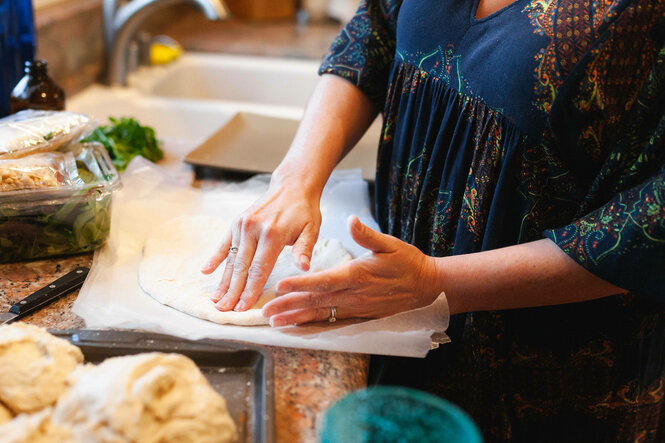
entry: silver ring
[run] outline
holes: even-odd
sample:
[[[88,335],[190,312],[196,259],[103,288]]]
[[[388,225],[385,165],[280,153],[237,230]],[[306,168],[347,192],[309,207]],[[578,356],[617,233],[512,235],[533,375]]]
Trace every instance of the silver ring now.
[[[336,314],[336,308],[335,306],[331,306],[330,309],[330,315],[328,319],[329,323],[333,323],[337,321]]]
[[[238,247],[230,247],[229,252],[230,254],[234,254],[238,252]]]

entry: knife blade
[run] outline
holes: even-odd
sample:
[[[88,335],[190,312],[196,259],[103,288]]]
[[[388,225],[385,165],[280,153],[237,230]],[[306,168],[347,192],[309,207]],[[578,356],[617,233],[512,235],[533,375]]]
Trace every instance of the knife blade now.
[[[14,321],[38,310],[59,298],[81,287],[89,271],[87,267],[79,267],[40,289],[36,291],[10,307],[9,312],[5,313],[0,313],[0,325]]]

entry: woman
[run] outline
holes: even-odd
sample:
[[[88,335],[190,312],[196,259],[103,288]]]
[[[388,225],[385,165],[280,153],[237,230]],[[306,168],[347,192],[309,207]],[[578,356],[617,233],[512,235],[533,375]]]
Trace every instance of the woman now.
[[[319,201],[324,184],[336,163],[359,138],[380,109],[385,122],[379,148],[376,184],[377,217],[384,235],[350,219],[352,238],[371,253],[328,271],[285,279],[277,286],[282,295],[263,308],[273,326],[348,317],[379,317],[427,305],[445,291],[452,317],[449,332],[454,343],[431,353],[426,360],[372,359],[380,379],[431,390],[459,404],[474,417],[488,440],[563,441],[663,441],[665,312],[665,0],[363,0],[356,15],[343,29],[321,65],[322,76],[289,152],[273,175],[268,193],[241,216],[203,272],[211,272],[229,255],[216,301],[220,310],[245,310],[255,302],[282,247],[290,243],[301,268],[307,269],[320,224]]]

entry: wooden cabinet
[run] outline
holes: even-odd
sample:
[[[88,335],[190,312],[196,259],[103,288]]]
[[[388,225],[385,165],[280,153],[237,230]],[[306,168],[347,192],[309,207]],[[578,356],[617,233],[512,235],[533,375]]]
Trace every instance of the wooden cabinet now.
[[[296,13],[296,0],[225,0],[233,16],[241,19],[260,20],[273,20],[294,18]]]

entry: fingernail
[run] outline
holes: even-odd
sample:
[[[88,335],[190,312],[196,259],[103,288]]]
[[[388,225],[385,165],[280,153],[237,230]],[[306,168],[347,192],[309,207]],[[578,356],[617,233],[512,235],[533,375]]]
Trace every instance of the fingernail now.
[[[216,304],[216,307],[221,310],[228,310],[228,308],[227,301],[222,298],[223,299],[219,300]]]
[[[272,311],[270,309],[266,309],[266,307],[262,308],[262,315],[267,318],[270,318],[272,315]]]
[[[269,322],[272,327],[279,327],[284,326],[287,324],[285,320],[280,318],[274,319],[275,318],[271,318]]]
[[[300,256],[300,265],[301,269],[306,271],[309,270],[310,264],[310,258],[304,254]]]
[[[282,283],[283,282],[278,282],[277,286],[276,284],[276,289],[278,293],[282,293],[289,292],[289,289],[288,284]]]
[[[239,312],[239,311],[243,311],[245,308],[245,303],[241,301],[235,306],[234,311]]]

